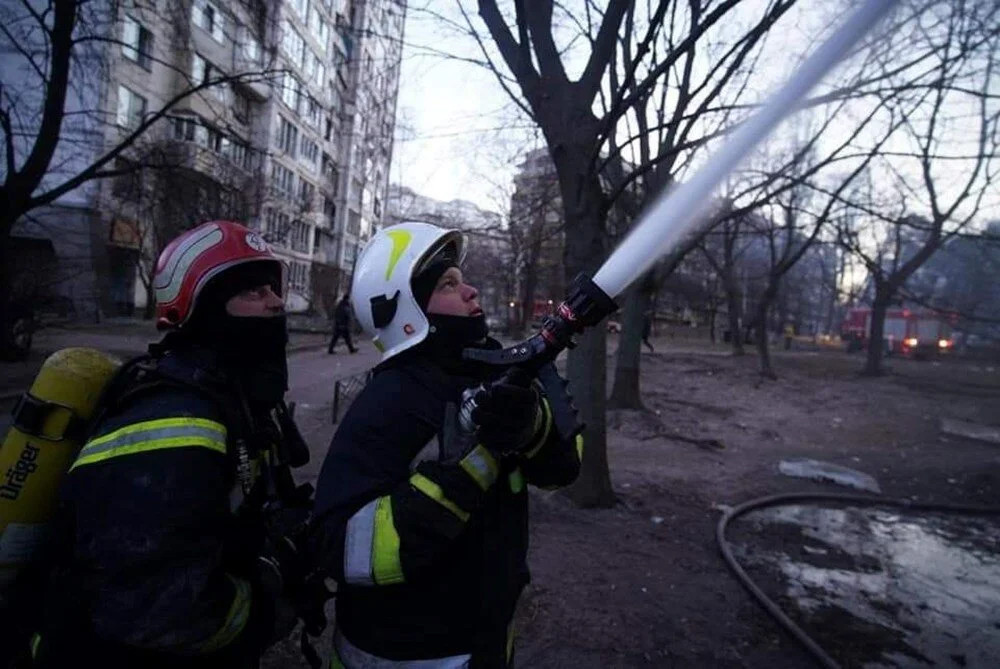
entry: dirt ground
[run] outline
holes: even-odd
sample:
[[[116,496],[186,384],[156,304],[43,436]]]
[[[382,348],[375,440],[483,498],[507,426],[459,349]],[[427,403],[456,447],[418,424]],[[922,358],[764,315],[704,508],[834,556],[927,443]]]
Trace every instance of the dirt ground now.
[[[841,487],[780,476],[777,463],[784,458],[814,458],[859,469],[877,478],[885,495],[931,501],[997,504],[1000,499],[1000,446],[940,434],[940,419],[953,418],[989,424],[1000,424],[1000,373],[995,367],[959,360],[927,361],[891,360],[889,375],[875,379],[859,377],[861,358],[834,351],[797,351],[776,353],[777,381],[761,381],[753,355],[735,359],[719,351],[643,353],[642,393],[647,411],[609,412],[609,462],[618,505],[608,510],[577,510],[559,493],[532,492],[531,583],[522,599],[516,623],[518,634],[518,667],[813,667],[816,663],[762,611],[724,567],[713,537],[720,505],[734,505],[758,496],[791,491],[847,491]],[[800,620],[808,631],[833,644],[826,649],[847,666],[856,665],[850,636],[826,633],[837,622]],[[273,650],[264,667],[297,666],[295,643]],[[670,433],[708,440],[701,446],[671,438]],[[766,534],[752,540],[770,542]]]

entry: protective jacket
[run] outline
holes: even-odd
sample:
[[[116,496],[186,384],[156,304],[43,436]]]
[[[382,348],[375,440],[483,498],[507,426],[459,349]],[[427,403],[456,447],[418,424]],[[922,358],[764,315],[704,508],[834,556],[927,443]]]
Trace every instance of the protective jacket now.
[[[335,648],[344,666],[395,666],[399,661],[437,659],[433,666],[507,667],[511,657],[511,622],[520,592],[530,579],[525,557],[528,549],[528,500],[525,483],[551,488],[567,485],[578,476],[583,440],[558,438],[544,390],[540,389],[545,429],[524,455],[501,458],[463,437],[456,424],[462,391],[483,381],[484,376],[473,372],[450,373],[415,349],[383,362],[350,408],[333,439],[318,480],[312,541],[313,559],[338,579]]]
[[[118,381],[101,417],[68,474],[61,495],[57,558],[46,602],[42,630],[35,644],[35,665],[47,667],[75,666],[83,659],[93,659],[105,667],[254,667],[272,627],[273,606],[255,582],[255,561],[264,539],[257,511],[265,467],[256,454],[265,452],[267,440],[281,438],[265,410],[237,419],[233,390],[207,350],[192,348],[168,353]],[[243,475],[236,476],[241,458]]]

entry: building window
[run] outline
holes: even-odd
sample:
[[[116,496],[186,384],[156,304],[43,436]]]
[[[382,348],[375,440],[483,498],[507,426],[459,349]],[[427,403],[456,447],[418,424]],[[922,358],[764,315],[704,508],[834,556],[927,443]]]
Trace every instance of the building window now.
[[[304,212],[308,212],[313,211],[315,194],[315,187],[312,183],[300,178],[299,183],[299,194],[300,206]]]
[[[126,16],[124,20],[122,40],[122,53],[126,58],[135,62],[145,69],[150,70],[153,39],[153,34],[132,17]]]
[[[289,73],[285,73],[282,79],[281,99],[286,106],[297,114],[300,112],[301,83]]]
[[[289,169],[279,163],[274,162],[272,165],[272,187],[279,196],[291,199],[294,195],[294,173]]]
[[[193,141],[195,136],[195,129],[199,124],[197,119],[189,117],[173,117],[172,120],[174,131],[174,139],[182,141]]]
[[[295,65],[299,67],[304,67],[305,63],[306,51],[305,41],[293,26],[286,20],[283,25],[283,31],[281,45],[286,57]]]
[[[284,246],[289,232],[289,223],[290,217],[286,214],[270,208],[266,210],[264,235],[268,242]]]
[[[301,138],[300,151],[300,155],[309,167],[311,171],[316,172],[318,167],[319,159],[319,148],[317,144],[304,136]]]
[[[298,130],[295,125],[283,117],[279,116],[278,120],[277,145],[284,153],[294,158],[296,154],[298,139]]]
[[[351,186],[352,190],[351,196],[352,202],[359,211],[362,207],[364,189],[361,181],[356,178],[352,180]]]
[[[331,219],[331,224],[336,215],[336,205],[334,200],[328,197],[324,197],[323,213]]]
[[[304,262],[296,261],[289,262],[289,283],[290,287],[301,293],[307,292],[308,284],[308,264]]]
[[[211,81],[224,78],[224,73],[204,58],[196,53],[192,53],[191,78],[194,86],[201,86]],[[222,82],[211,84],[206,87],[211,90],[212,95],[221,102],[226,102],[227,98],[226,89],[226,85]]]
[[[292,4],[295,8],[296,11],[304,24],[306,22],[308,15],[308,9],[309,5],[308,0],[293,0]]]
[[[324,153],[323,156],[322,173],[333,195],[336,196],[339,191],[339,173],[335,166],[333,161],[328,154]]]
[[[230,159],[236,165],[249,171],[252,167],[252,155],[247,145],[241,141],[223,136],[222,143],[222,154]]]
[[[117,124],[123,128],[134,129],[140,125],[145,115],[147,102],[145,98],[137,94],[130,89],[120,84],[118,90],[117,119]]]
[[[329,25],[314,5],[309,16],[309,28],[315,38],[320,45],[324,53],[327,51],[329,42],[330,33],[330,29]]]
[[[241,48],[243,56],[250,64],[258,64],[262,54],[261,48],[259,42],[253,33],[245,29],[243,32]]]
[[[224,15],[211,3],[204,0],[196,0],[192,8],[193,15],[192,19],[194,23],[206,31],[210,33],[215,40],[221,44],[224,40]]]
[[[249,123],[250,113],[251,102],[249,97],[239,89],[234,87],[232,92],[233,94],[232,112],[235,118],[245,124]]]
[[[291,224],[290,235],[290,249],[304,253],[308,253],[310,246],[309,242],[310,226],[306,223],[302,221],[295,221]]]
[[[360,232],[360,226],[361,220],[360,215],[357,211],[350,210],[348,213],[348,223],[347,228],[349,233],[357,236]]]
[[[316,59],[315,70],[313,78],[313,82],[319,89],[323,89],[326,78],[326,67]],[[314,55],[313,58],[317,58]]]
[[[317,130],[321,121],[322,111],[321,106],[318,101],[310,96],[307,96],[302,106],[303,107],[302,114],[304,120],[312,129]]]
[[[345,246],[345,265],[349,265],[353,267],[357,256],[358,249],[358,245],[353,242],[348,242]]]

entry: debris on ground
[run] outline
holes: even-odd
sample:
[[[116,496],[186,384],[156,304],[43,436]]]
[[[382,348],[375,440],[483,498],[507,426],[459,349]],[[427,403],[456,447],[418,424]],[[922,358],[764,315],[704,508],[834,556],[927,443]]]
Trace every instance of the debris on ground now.
[[[872,476],[854,469],[826,462],[810,459],[796,459],[792,460],[782,460],[779,465],[779,471],[784,475],[799,478],[804,478],[831,483],[877,494],[881,494],[881,489],[876,479]]]
[[[941,420],[941,431],[949,435],[965,437],[971,439],[996,444],[1000,444],[1000,426],[986,425],[946,418]]]

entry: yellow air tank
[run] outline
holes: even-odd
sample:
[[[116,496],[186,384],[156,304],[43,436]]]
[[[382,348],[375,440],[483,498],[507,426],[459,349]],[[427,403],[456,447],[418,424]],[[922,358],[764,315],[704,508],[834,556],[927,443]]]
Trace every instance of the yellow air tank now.
[[[13,422],[0,448],[0,591],[13,582],[21,568],[30,563],[44,544],[47,526],[54,513],[60,484],[82,445],[82,429],[93,414],[104,389],[121,363],[101,351],[84,348],[67,348],[52,354],[42,366],[29,391],[22,396],[14,410]]]

